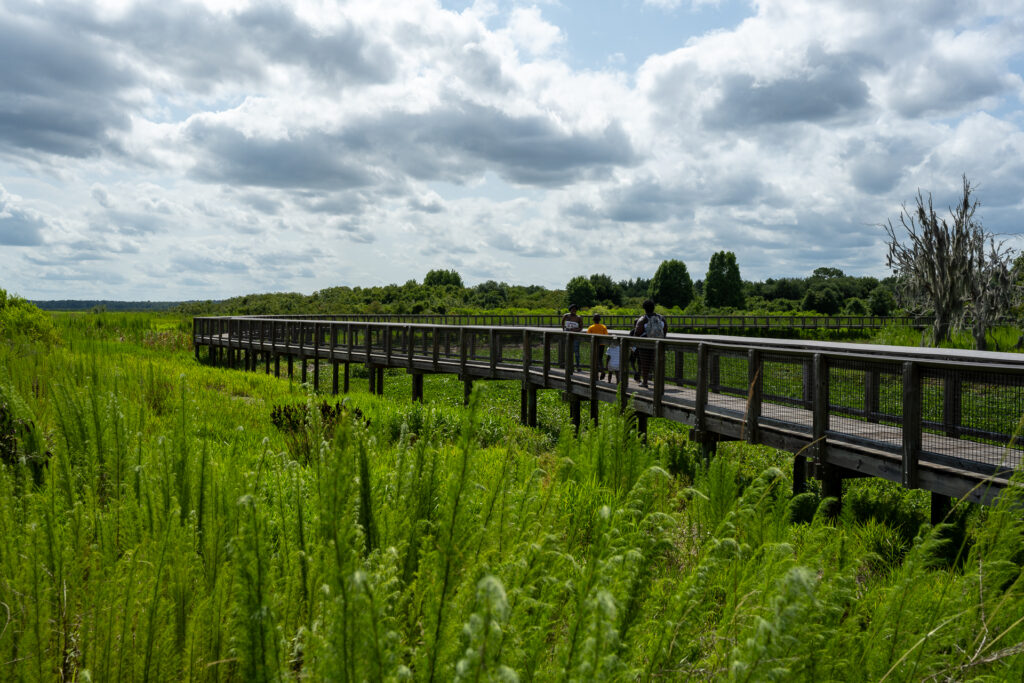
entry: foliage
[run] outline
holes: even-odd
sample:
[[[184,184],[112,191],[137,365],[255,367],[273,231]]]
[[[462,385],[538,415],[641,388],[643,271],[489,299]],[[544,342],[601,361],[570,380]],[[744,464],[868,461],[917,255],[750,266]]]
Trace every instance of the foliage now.
[[[650,284],[649,296],[657,304],[668,307],[678,306],[680,308],[686,308],[693,299],[693,292],[692,281],[685,265],[681,260],[664,260],[659,266]]]
[[[463,281],[459,273],[453,269],[448,270],[442,269],[434,269],[427,272],[423,281],[423,285],[427,287],[444,287],[448,286],[462,289],[463,285]]]
[[[597,294],[594,286],[589,279],[583,276],[576,276],[569,281],[566,286],[565,305],[575,305],[580,308],[587,308],[594,305],[597,301]]]
[[[744,304],[743,286],[735,254],[728,251],[720,251],[712,255],[704,284],[704,294],[707,306],[714,308],[723,307],[743,308]]]
[[[620,306],[623,302],[623,289],[622,285],[614,282],[610,276],[603,274],[591,274],[589,279],[595,290],[595,302],[599,302],[615,306]]]
[[[874,316],[889,316],[896,307],[896,301],[891,289],[884,285],[880,284],[871,291],[867,303],[870,314]]]
[[[20,297],[8,294],[5,289],[0,289],[0,340],[10,340],[22,338],[47,344],[54,344],[58,340],[51,318],[33,304]]]
[[[978,350],[986,348],[986,329],[1010,310],[1017,299],[1011,268],[1012,250],[997,242],[975,216],[979,203],[973,198],[970,182],[963,175],[961,196],[957,206],[950,208],[950,222],[936,214],[930,192],[926,203],[921,191],[917,194],[916,208],[913,212],[903,207],[898,220],[909,243],[902,242],[891,219],[884,226],[888,239],[887,264],[897,277],[898,292],[905,307],[929,311],[934,315],[933,343],[937,345],[948,340],[953,330],[971,326]]]
[[[857,298],[853,298],[848,300],[847,300],[842,309],[842,313],[846,315],[860,316],[864,316],[868,314],[867,304],[861,299]]]
[[[811,311],[825,315],[834,315],[839,312],[842,305],[842,296],[838,289],[832,285],[825,285],[816,287],[807,291],[801,303],[801,309],[805,311]]]

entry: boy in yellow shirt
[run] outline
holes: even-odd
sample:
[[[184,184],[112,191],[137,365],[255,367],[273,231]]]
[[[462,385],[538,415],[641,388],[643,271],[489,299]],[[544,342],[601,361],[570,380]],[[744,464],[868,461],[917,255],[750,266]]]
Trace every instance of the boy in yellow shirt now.
[[[601,317],[598,313],[593,316],[593,324],[588,327],[586,331],[590,334],[596,334],[607,335],[608,333],[607,327],[600,322]],[[600,370],[600,374],[599,379],[603,380],[605,375],[606,367],[605,369],[606,358],[602,355],[601,361],[599,366]]]

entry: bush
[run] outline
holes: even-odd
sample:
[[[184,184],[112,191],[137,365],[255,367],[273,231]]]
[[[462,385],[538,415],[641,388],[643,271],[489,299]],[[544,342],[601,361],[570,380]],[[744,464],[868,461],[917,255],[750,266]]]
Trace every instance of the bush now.
[[[862,316],[867,315],[867,307],[864,301],[858,298],[855,298],[848,300],[843,310],[844,314],[855,316]]]
[[[11,340],[17,338],[27,338],[34,341],[52,344],[57,341],[57,335],[52,320],[43,312],[25,299],[15,296],[9,296],[5,290],[0,289],[0,339]]]

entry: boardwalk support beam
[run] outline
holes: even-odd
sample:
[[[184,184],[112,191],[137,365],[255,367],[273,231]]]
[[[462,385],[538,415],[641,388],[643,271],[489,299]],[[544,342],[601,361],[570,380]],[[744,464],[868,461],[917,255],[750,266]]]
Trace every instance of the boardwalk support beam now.
[[[413,372],[411,377],[412,381],[412,400],[422,403],[424,399],[424,374],[421,372]]]

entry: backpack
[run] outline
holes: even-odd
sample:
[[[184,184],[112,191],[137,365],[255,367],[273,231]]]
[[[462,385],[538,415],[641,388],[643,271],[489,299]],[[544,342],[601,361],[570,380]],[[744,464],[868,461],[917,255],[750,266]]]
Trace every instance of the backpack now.
[[[657,314],[646,317],[643,336],[650,338],[662,338],[666,336],[666,327],[664,318]]]

